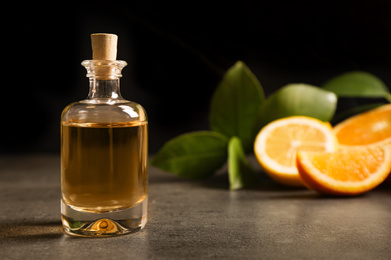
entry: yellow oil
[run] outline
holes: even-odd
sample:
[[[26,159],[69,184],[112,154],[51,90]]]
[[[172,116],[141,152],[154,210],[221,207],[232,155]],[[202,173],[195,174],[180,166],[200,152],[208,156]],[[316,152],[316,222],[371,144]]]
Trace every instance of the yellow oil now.
[[[147,163],[147,123],[132,123],[103,124],[93,123],[63,123],[61,127],[61,179],[62,197],[66,204],[75,209],[92,212],[109,212],[129,208],[141,202],[146,198],[148,190]]]

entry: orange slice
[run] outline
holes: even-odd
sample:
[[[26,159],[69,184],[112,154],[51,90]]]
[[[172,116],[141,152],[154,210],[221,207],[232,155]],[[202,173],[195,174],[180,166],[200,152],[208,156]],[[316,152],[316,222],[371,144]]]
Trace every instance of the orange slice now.
[[[384,145],[371,145],[339,150],[335,152],[329,153],[299,152],[297,156],[297,166],[301,177],[306,186],[321,193],[336,195],[357,195],[368,191],[374,188],[386,179],[391,169],[391,144]]]
[[[334,131],[341,145],[350,145],[348,146],[373,144],[377,142],[383,141],[391,138],[391,104],[387,104],[375,109],[357,115],[347,119],[342,122],[338,124],[334,127]]]
[[[275,180],[283,184],[295,186],[303,186],[303,185],[296,166],[296,155],[298,151],[307,151],[330,152],[336,150],[337,144],[336,138],[329,123],[325,123],[317,119],[303,116],[294,116],[277,120],[270,123],[260,130],[256,138],[254,145],[254,150],[256,158],[266,173]]]

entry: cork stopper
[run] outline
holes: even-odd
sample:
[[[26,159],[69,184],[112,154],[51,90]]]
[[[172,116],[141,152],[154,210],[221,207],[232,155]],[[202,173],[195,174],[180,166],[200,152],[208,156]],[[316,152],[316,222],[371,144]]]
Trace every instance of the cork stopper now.
[[[102,80],[106,80],[117,79],[122,76],[121,71],[127,64],[125,61],[117,60],[117,48],[118,36],[114,34],[102,33],[91,34],[91,40],[93,56],[93,60],[86,60],[81,63],[87,70],[87,77]]]
[[[118,36],[114,34],[100,33],[94,33],[96,34],[91,34],[91,40],[93,56],[93,60],[116,60],[117,56],[117,48]]]

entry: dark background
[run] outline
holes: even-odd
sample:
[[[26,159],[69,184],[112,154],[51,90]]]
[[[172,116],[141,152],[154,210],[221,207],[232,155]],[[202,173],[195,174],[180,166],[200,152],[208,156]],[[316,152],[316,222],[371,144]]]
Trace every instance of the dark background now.
[[[91,1],[87,4],[74,5],[57,2],[53,5],[15,4],[3,10],[3,30],[2,34],[4,67],[1,96],[2,112],[0,146],[0,154],[46,152],[59,153],[59,122],[62,109],[68,104],[85,98],[88,92],[88,81],[85,70],[80,64],[82,60],[91,59],[90,34],[98,32],[116,33],[119,37],[118,58],[127,61],[129,65],[124,69],[121,84],[122,95],[127,99],[140,103],[146,108],[149,116],[150,152],[155,153],[166,140],[185,132],[208,129],[209,100],[224,72],[238,60],[243,60],[258,77],[267,95],[288,83],[306,83],[318,85],[340,73],[352,70],[366,70],[380,77],[387,85],[391,87],[391,1],[369,0],[343,1],[258,1],[254,0],[236,1],[211,1],[177,1],[171,4],[166,1]]]

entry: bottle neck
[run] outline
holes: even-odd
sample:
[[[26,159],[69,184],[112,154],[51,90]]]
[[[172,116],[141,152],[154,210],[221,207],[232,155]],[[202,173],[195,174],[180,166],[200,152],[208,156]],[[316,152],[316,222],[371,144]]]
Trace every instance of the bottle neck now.
[[[89,80],[90,84],[89,93],[87,99],[90,100],[94,100],[95,102],[102,103],[106,103],[115,102],[119,100],[123,100],[123,99],[120,92],[120,82],[119,78],[113,79],[102,79],[90,78]]]
[[[86,60],[81,63],[87,70],[87,77],[89,77],[90,87],[88,96],[86,101],[92,103],[106,103],[110,104],[118,102],[123,100],[120,91],[120,83],[121,71],[126,65],[126,61],[114,60],[115,61],[107,60]]]

